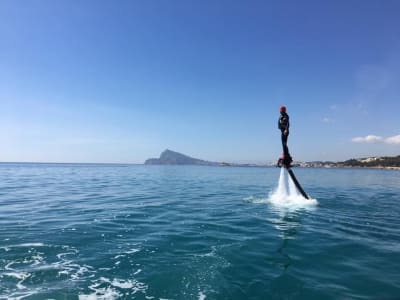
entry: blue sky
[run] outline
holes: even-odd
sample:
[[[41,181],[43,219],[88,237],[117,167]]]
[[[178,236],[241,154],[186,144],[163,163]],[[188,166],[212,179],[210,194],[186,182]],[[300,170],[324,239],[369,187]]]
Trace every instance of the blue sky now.
[[[106,162],[139,163],[150,157],[156,157],[167,148],[206,160],[238,162],[273,162],[281,153],[280,134],[277,128],[278,107],[286,104],[291,120],[289,148],[295,160],[337,160],[374,155],[400,155],[400,1],[374,1],[191,1],[187,0],[129,1],[13,1],[2,0],[0,6],[0,161],[77,162]]]

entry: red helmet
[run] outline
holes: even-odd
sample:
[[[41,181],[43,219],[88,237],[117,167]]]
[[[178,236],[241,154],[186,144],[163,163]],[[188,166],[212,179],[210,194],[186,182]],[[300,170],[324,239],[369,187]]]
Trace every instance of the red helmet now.
[[[286,112],[286,107],[285,106],[281,106],[280,108],[280,112]]]

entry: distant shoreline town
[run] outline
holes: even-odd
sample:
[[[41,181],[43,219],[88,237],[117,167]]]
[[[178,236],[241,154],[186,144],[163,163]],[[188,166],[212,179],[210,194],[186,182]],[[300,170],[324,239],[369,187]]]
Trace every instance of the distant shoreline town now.
[[[389,157],[370,157],[355,159],[351,159],[341,162],[323,161],[301,162],[294,162],[293,167],[314,168],[367,168],[390,169],[400,170],[400,154],[399,156]],[[161,153],[160,158],[151,158],[145,161],[145,165],[194,165],[213,166],[230,167],[228,166],[237,167],[268,167],[275,166],[275,163],[265,164],[245,164],[222,162],[214,162],[198,159],[167,149]]]

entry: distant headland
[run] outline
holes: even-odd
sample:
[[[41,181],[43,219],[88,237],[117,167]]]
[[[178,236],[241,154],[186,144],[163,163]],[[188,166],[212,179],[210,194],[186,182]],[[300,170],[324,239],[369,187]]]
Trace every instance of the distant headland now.
[[[400,169],[400,154],[399,156],[387,157],[368,157],[356,159],[351,159],[340,162],[324,161],[302,162],[295,162],[292,166],[301,167],[311,167],[334,168],[347,168],[356,167],[375,168],[396,169]],[[239,166],[243,167],[246,166],[257,167],[274,166],[276,163],[264,164],[242,164],[222,162],[213,162],[191,157],[187,155],[167,149],[162,152],[159,158],[150,158],[145,161],[145,165],[190,165],[213,166]]]
[[[162,152],[159,158],[150,158],[145,161],[145,165],[190,165],[213,166],[262,166],[263,165],[252,164],[242,164],[222,162],[213,162],[191,157],[187,155],[167,149]]]
[[[176,152],[166,149],[166,150],[162,152],[159,158],[151,158],[146,160],[145,163],[147,165],[197,165],[214,166],[219,164],[215,162],[213,162],[207,161],[195,158]]]

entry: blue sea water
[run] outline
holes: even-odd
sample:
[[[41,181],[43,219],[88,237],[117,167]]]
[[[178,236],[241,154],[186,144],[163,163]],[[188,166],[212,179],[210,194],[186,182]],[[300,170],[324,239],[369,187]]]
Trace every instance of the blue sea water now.
[[[319,203],[312,205],[292,205],[289,200],[284,205],[271,201],[271,193],[277,189],[280,171],[276,168],[114,165],[44,164],[0,164],[0,299],[261,299],[400,299],[400,172],[387,170],[351,169],[293,169],[306,192]]]

